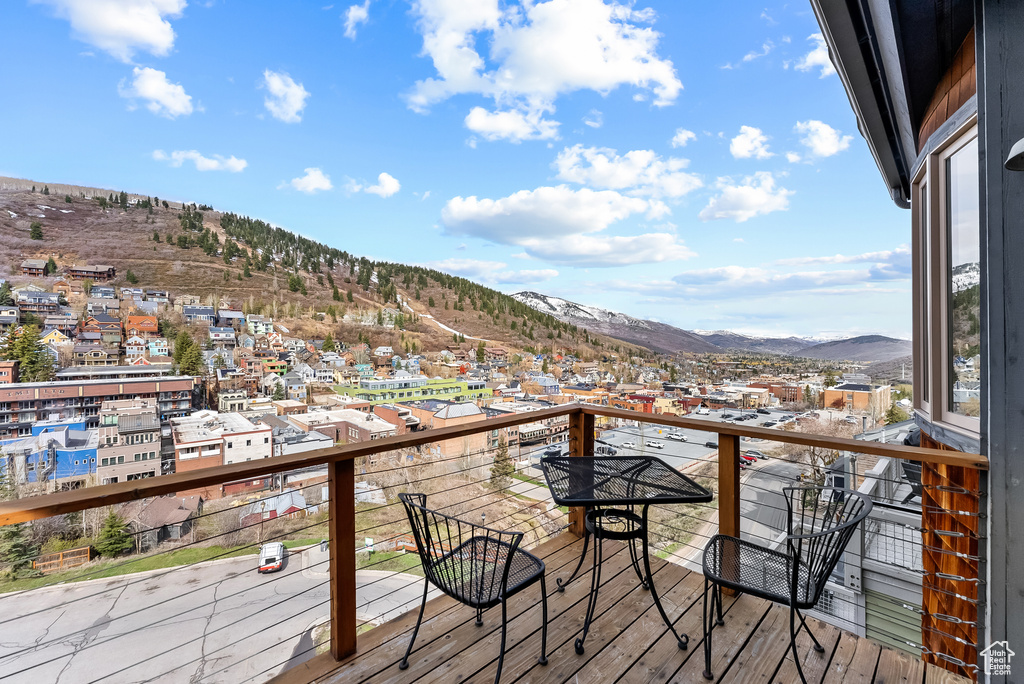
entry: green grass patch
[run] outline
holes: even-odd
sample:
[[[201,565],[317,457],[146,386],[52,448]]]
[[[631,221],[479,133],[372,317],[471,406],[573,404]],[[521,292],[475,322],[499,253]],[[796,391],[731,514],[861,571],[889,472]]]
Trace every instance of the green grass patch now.
[[[389,552],[375,552],[371,553],[361,552],[356,554],[356,564],[358,569],[378,570],[392,572],[403,572],[423,576],[419,555],[415,553]]]

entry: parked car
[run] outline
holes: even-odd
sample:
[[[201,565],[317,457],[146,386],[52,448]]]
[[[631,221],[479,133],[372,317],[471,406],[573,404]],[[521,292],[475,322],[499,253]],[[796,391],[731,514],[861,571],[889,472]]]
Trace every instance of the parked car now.
[[[760,414],[766,415],[770,415],[771,412],[767,409],[763,408],[759,408],[755,411]]]
[[[600,445],[595,448],[595,454],[601,455],[614,456],[617,454],[617,450],[610,446],[604,445]]]
[[[283,568],[285,555],[285,548],[282,542],[269,542],[264,544],[260,547],[258,573],[265,573],[278,571]]]
[[[708,448],[715,449],[719,446],[717,442],[711,441],[707,441],[704,446]]]
[[[741,454],[740,457],[741,462],[750,463],[754,463],[757,459],[751,456]]]
[[[733,418],[734,417],[731,413],[726,413],[721,415],[721,419],[724,420],[729,420]]]
[[[626,442],[622,444],[623,449],[624,448],[636,448],[636,444],[632,442]]]
[[[705,407],[699,407],[696,411],[697,416],[698,415],[710,415],[710,409]]]
[[[844,418],[844,422],[855,425],[859,423],[860,422],[857,417],[853,416],[848,416]]]
[[[660,442],[655,441],[651,440],[653,441],[647,441],[645,445],[652,448],[656,448],[660,449],[664,448],[664,445]]]
[[[761,425],[763,426],[761,427],[772,427],[778,424],[777,422],[773,421],[767,421]]]
[[[767,460],[768,457],[761,452],[760,451],[751,449],[746,452],[746,455],[754,457],[760,460]]]

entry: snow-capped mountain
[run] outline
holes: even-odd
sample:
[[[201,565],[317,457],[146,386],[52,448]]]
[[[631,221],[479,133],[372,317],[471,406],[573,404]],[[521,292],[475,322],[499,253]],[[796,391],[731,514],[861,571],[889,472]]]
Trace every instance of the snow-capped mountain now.
[[[975,262],[960,265],[953,268],[952,279],[952,290],[954,293],[963,291],[980,284],[980,264]]]
[[[597,307],[583,305],[563,299],[529,291],[525,291],[511,295],[517,300],[537,310],[551,315],[559,320],[588,329],[589,331],[603,334],[664,353],[687,352],[717,352],[722,350],[699,337],[681,329],[665,324],[637,318]]]

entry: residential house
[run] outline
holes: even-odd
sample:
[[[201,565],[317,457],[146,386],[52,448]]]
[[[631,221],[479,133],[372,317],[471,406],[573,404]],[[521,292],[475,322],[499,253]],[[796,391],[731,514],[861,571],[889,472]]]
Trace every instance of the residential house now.
[[[75,345],[72,352],[73,363],[77,366],[117,366],[119,362],[119,355],[118,351],[109,349],[96,345]]]
[[[315,507],[309,508],[300,490],[287,490],[277,495],[264,499],[257,503],[250,504],[243,509],[240,519],[240,524],[244,527],[254,525],[263,521],[273,520],[278,518],[304,516],[308,510],[316,511]]]
[[[53,346],[61,346],[71,344],[72,340],[68,335],[56,328],[44,328],[40,334],[40,341],[41,343]]]
[[[300,376],[305,384],[311,384],[314,382],[316,375],[312,367],[305,363],[298,363],[293,366],[292,371]]]
[[[96,265],[81,264],[71,266],[68,270],[69,277],[75,280],[91,280],[97,282],[111,280],[116,277],[116,270],[113,266],[96,264]]]
[[[146,340],[136,335],[132,335],[125,341],[124,346],[125,354],[127,362],[131,364],[134,359],[145,356],[147,348]]]
[[[101,404],[99,413],[97,474],[100,484],[107,484],[153,477],[162,474],[161,457],[161,423],[155,398],[134,399],[105,401]]]
[[[142,288],[126,287],[121,287],[119,293],[121,300],[127,300],[142,299],[144,295],[144,291]]]
[[[42,276],[46,275],[46,270],[47,260],[41,259],[26,259],[21,264],[22,275],[33,276]]]
[[[168,339],[161,337],[155,337],[149,339],[146,341],[148,354],[152,357],[160,357],[169,355],[169,350]]]
[[[5,333],[18,325],[20,312],[18,307],[14,306],[0,306],[0,333]]]
[[[239,412],[247,410],[249,406],[249,399],[246,390],[242,389],[230,389],[219,392],[217,396],[218,402],[218,411],[222,413],[233,412]]]
[[[98,285],[91,288],[89,294],[90,298],[105,299],[117,299],[115,287]]]
[[[124,331],[127,336],[138,336],[146,339],[160,335],[159,334],[158,320],[156,316],[146,315],[130,315],[125,317],[123,325]]]
[[[334,383],[335,368],[327,363],[321,362],[313,366],[314,375],[313,382],[320,385],[330,385]]]
[[[262,364],[264,373],[274,373],[278,375],[284,375],[288,369],[287,362],[279,359],[263,359]]]
[[[168,291],[160,290],[146,290],[145,295],[146,300],[150,302],[154,302],[158,304],[166,304],[170,302],[170,299]]]
[[[230,327],[221,327],[211,326],[208,330],[209,339],[215,347],[226,349],[234,349],[236,343],[235,330]]]
[[[25,290],[18,291],[16,301],[18,306],[22,314],[29,313],[42,317],[57,313],[60,307],[59,300],[59,294],[54,292],[37,291]]]
[[[190,323],[213,323],[215,320],[215,314],[214,307],[210,306],[203,306],[195,305],[193,306],[184,306],[182,312],[186,321]]]
[[[62,295],[66,298],[70,297],[72,292],[72,286],[71,282],[63,278],[58,278],[52,285],[52,291]]]
[[[171,430],[174,447],[176,472],[184,472],[204,468],[272,457],[272,429],[263,425],[255,425],[237,413],[225,413],[203,410],[186,417],[171,419]],[[219,498],[222,494],[221,487],[207,487],[200,491],[187,493],[200,495],[206,498]]]
[[[154,549],[161,543],[168,540],[173,541],[188,538],[192,532],[195,521],[202,514],[203,498],[195,495],[183,497],[174,495],[128,502],[118,509],[118,516],[127,523],[140,553]]]
[[[122,329],[120,320],[107,314],[95,314],[87,318],[81,326],[81,332],[99,332],[102,340],[105,344],[120,345],[122,341]]]
[[[285,389],[287,398],[293,400],[306,402],[307,394],[306,383],[303,377],[297,373],[290,372],[283,375],[282,379]]]
[[[485,360],[491,362],[496,362],[500,364],[505,364],[508,360],[509,354],[508,350],[502,347],[495,346],[493,347],[485,347],[484,352]]]
[[[241,310],[237,310],[226,308],[220,308],[217,313],[217,326],[233,328],[240,331],[245,325],[245,315]]]
[[[6,360],[0,359],[0,385],[18,383],[18,374],[19,360]]]
[[[81,421],[48,421],[35,423],[30,426],[31,434],[5,443],[0,448],[0,461],[12,464],[15,484],[25,484],[52,481],[59,481],[74,487],[87,485],[89,477],[96,473],[96,464],[98,437],[95,431],[86,429]]]
[[[69,336],[74,335],[79,323],[77,316],[73,314],[69,314],[57,313],[59,314],[46,316],[44,319],[44,327],[57,329]],[[3,308],[0,306],[0,315],[2,315]]]
[[[267,335],[273,331],[273,323],[272,319],[262,316],[253,314],[249,314],[246,318],[246,322],[248,331],[252,336],[257,337],[260,335]]]
[[[373,355],[374,357],[390,359],[395,354],[394,349],[390,346],[379,346],[373,350]]]

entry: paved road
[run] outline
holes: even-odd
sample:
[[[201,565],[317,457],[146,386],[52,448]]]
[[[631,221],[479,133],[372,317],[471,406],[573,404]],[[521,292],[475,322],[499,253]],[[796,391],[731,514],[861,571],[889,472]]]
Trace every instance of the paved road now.
[[[326,618],[329,608],[326,555],[313,548],[308,554],[292,556],[283,571],[263,576],[255,572],[255,556],[211,562],[167,571],[79,583],[0,596],[0,682],[75,684],[90,682],[262,682],[282,670],[285,663],[295,664],[313,656],[311,629]],[[422,594],[422,578],[362,570],[357,575],[357,611],[361,620],[390,619],[418,604]]]

